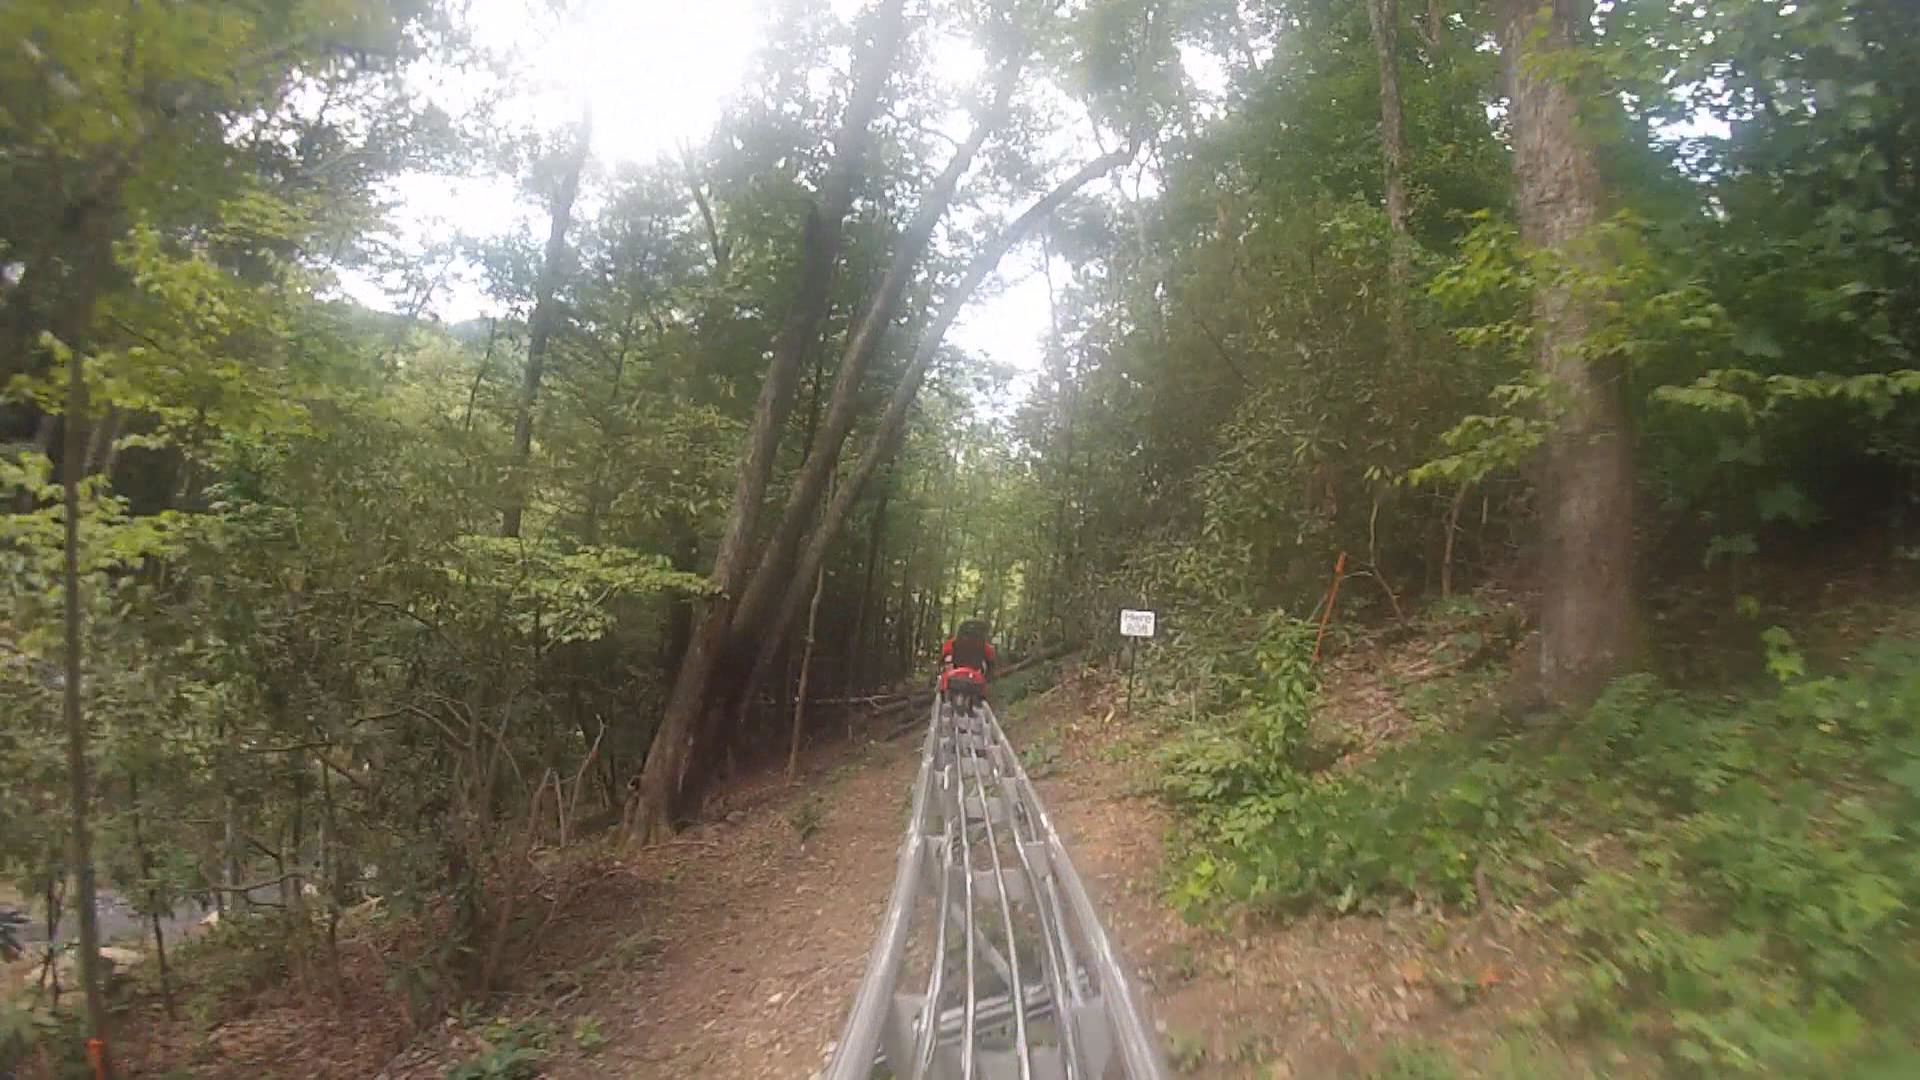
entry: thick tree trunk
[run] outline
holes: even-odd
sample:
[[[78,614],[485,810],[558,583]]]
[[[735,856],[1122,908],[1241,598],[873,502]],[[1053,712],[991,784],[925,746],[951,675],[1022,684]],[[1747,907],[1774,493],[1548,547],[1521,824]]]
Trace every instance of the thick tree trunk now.
[[[1397,370],[1403,370],[1411,352],[1407,318],[1410,266],[1409,210],[1405,174],[1406,148],[1399,83],[1398,39],[1399,0],[1366,0],[1379,69],[1382,154],[1386,210],[1390,226],[1389,299],[1389,350]]]
[[[591,121],[583,120],[577,133],[576,142],[551,204],[550,227],[536,289],[535,305],[530,321],[527,360],[516,415],[508,503],[503,512],[502,537],[519,537],[526,503],[533,421],[546,360],[559,317],[557,293],[566,273],[567,253],[566,239],[590,144]]]
[[[685,652],[638,785],[637,802],[629,818],[634,832],[644,841],[660,839],[672,829],[676,813],[685,807],[689,768],[707,722],[709,686],[729,642],[734,606],[745,586],[752,545],[781,432],[790,411],[803,357],[817,338],[838,264],[855,179],[860,175],[882,91],[892,70],[904,32],[904,0],[885,0],[874,14],[871,37],[857,52],[853,91],[835,141],[835,158],[803,230],[798,294],[777,337],[749,432],[747,449],[716,556],[713,579],[720,593],[708,602]]]
[[[1546,279],[1533,301],[1539,360],[1557,421],[1546,445],[1539,693],[1550,704],[1579,704],[1591,700],[1629,659],[1632,634],[1633,465],[1620,366],[1614,358],[1591,356],[1586,343],[1598,317],[1595,298],[1581,294],[1569,272]],[[1574,93],[1552,75],[1552,54],[1571,48],[1585,32],[1590,10],[1585,0],[1506,0],[1503,42],[1511,88],[1514,165],[1523,240],[1579,271],[1602,256],[1590,245],[1602,212],[1603,186],[1594,148],[1584,140]]]

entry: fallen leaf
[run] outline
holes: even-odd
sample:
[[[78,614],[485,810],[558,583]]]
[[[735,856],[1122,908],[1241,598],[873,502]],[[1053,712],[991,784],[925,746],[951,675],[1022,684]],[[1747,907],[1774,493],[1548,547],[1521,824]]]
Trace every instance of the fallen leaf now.
[[[1418,986],[1425,984],[1427,978],[1427,974],[1423,966],[1416,961],[1410,959],[1400,965],[1399,972],[1401,978],[1407,985]]]

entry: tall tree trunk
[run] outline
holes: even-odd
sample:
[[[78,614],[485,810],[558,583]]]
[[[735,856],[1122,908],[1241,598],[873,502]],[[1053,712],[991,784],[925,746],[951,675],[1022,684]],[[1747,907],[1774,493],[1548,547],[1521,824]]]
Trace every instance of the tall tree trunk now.
[[[1399,81],[1398,38],[1399,0],[1366,0],[1379,69],[1382,154],[1386,210],[1390,226],[1389,295],[1389,349],[1396,371],[1403,371],[1411,352],[1407,318],[1410,266],[1409,210],[1405,174],[1406,148]]]
[[[90,1047],[102,1062],[106,1061],[107,1017],[99,949],[95,872],[90,824],[91,798],[88,727],[83,710],[82,685],[84,669],[83,604],[80,580],[80,479],[85,466],[86,387],[83,376],[84,358],[76,343],[67,358],[67,391],[64,446],[61,465],[65,522],[63,574],[65,640],[63,702],[70,787],[71,814],[68,862],[72,869],[79,936],[79,973],[83,989]]]
[[[887,510],[896,481],[881,490],[874,509],[874,518],[865,555],[861,589],[856,607],[853,627],[848,639],[842,676],[844,694],[853,694],[864,687],[863,679],[871,664],[864,659],[870,648],[865,639],[875,622],[872,612],[874,581],[884,542]]]
[[[884,0],[873,16],[870,39],[856,51],[854,87],[835,140],[834,160],[804,227],[799,273],[800,289],[779,332],[749,431],[747,449],[716,555],[713,580],[719,594],[709,600],[691,636],[642,771],[630,823],[643,841],[659,840],[672,829],[677,812],[683,808],[690,765],[707,722],[709,684],[729,643],[734,606],[747,582],[751,548],[782,429],[789,414],[802,360],[817,338],[837,267],[855,179],[861,174],[875,116],[904,34],[904,0]]]
[[[816,642],[816,632],[820,603],[824,588],[824,565],[816,574],[807,619],[794,702],[790,745],[786,773],[790,781],[797,776],[798,760],[805,724],[805,716],[811,671]]]
[[[567,271],[567,235],[590,145],[591,121],[588,117],[580,123],[572,150],[551,203],[549,232],[544,251],[544,258],[535,289],[535,306],[530,320],[527,359],[516,415],[508,501],[503,513],[501,536],[520,537],[523,514],[528,496],[528,467],[530,462],[533,419],[548,353],[559,317],[556,295]]]
[[[475,408],[479,391],[490,370],[496,344],[498,319],[490,317],[488,321],[488,336],[482,359],[477,368],[465,408],[462,425],[463,431],[471,433]]]
[[[1048,451],[1058,468],[1053,533],[1050,541],[1040,624],[1051,634],[1064,624],[1065,560],[1075,421],[1073,391],[1077,384],[1062,332],[1057,293],[1052,270],[1052,257],[1049,233],[1042,232],[1042,268],[1048,296],[1049,326],[1047,361],[1055,386],[1054,421]]]
[[[131,772],[127,776],[132,836],[135,847],[138,869],[147,886],[146,903],[155,949],[159,984],[164,1010],[169,1019],[178,1019],[172,990],[166,950],[161,897],[152,882],[153,868],[151,853],[145,841],[142,825],[143,809],[141,805],[137,775]]]
[[[1591,233],[1602,215],[1603,187],[1595,150],[1585,139],[1573,91],[1553,75],[1554,54],[1574,47],[1587,29],[1590,10],[1586,0],[1506,0],[1503,39],[1511,95],[1515,177],[1523,240],[1580,271],[1546,277],[1533,300],[1539,363],[1556,415],[1545,449],[1543,584],[1538,690],[1548,703],[1578,704],[1591,700],[1629,659],[1632,633],[1633,464],[1622,382],[1624,373],[1616,358],[1591,356],[1586,342],[1599,317],[1594,296],[1583,295],[1573,281],[1601,260]]]

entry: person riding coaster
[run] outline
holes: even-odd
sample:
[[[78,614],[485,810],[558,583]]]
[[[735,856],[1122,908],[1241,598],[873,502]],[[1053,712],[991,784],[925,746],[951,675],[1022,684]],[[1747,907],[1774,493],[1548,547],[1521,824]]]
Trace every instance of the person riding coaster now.
[[[977,620],[968,620],[961,623],[954,636],[942,645],[942,666],[938,687],[942,699],[950,705],[970,713],[986,699],[989,680],[997,658],[989,640],[985,623]]]

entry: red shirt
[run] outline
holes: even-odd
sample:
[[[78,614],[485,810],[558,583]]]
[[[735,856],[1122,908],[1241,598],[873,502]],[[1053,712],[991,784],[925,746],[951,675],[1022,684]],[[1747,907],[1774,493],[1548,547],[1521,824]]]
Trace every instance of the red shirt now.
[[[946,663],[951,663],[955,639],[949,638],[942,645],[942,660]],[[989,666],[994,665],[997,661],[995,651],[990,643],[982,643],[986,661]]]

